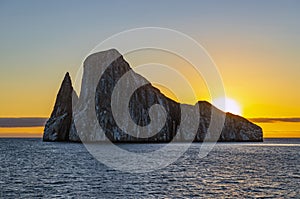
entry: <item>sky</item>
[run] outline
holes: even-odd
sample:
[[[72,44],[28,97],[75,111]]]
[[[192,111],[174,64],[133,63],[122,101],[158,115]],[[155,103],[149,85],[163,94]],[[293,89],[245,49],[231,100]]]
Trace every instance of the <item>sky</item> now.
[[[47,118],[51,113],[59,87],[64,75],[68,71],[73,79],[84,58],[97,44],[116,33],[134,28],[151,26],[168,28],[176,30],[190,36],[204,47],[216,64],[223,80],[226,95],[240,104],[243,116],[263,127],[265,137],[300,137],[300,104],[299,79],[300,69],[300,2],[288,0],[284,1],[271,0],[261,1],[161,1],[73,1],[62,0],[42,1],[0,0],[0,88],[1,92],[0,105],[0,118],[31,117],[40,117]],[[43,127],[9,128],[0,125],[0,135],[24,136],[31,135],[41,136]]]

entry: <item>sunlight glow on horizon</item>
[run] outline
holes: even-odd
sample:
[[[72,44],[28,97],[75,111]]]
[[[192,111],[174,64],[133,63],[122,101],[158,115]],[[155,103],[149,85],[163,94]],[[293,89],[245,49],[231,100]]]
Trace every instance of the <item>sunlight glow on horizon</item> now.
[[[44,126],[40,126],[42,127],[16,127],[4,128],[0,128],[0,138],[42,138],[44,129]]]
[[[241,105],[235,100],[231,98],[227,97],[223,98],[213,99],[212,104],[221,110],[225,112],[228,112],[237,115],[242,116],[242,112]]]

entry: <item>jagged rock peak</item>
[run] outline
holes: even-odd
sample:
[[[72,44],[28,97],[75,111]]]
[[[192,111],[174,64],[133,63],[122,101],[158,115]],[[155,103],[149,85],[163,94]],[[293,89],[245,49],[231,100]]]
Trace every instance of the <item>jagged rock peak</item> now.
[[[103,63],[99,63],[99,61],[103,61],[105,60],[109,61],[108,65],[112,62],[117,58],[122,57],[122,55],[115,49],[109,49],[109,50],[98,52],[91,54],[87,57],[86,58],[84,61],[83,67],[85,68],[90,67],[96,67],[98,66],[93,64],[96,62],[97,62],[101,65],[105,64]]]
[[[45,126],[43,138],[44,141],[68,141],[69,139],[69,133],[70,127],[72,120],[72,96],[74,92],[73,89],[71,79],[69,73],[66,73],[66,74],[62,82],[61,86],[57,95],[55,104],[51,115]]]
[[[51,116],[55,114],[60,114],[68,109],[72,107],[71,104],[68,103],[72,98],[71,94],[73,90],[71,79],[69,74],[68,71],[65,75],[60,88],[59,92],[58,92],[55,104],[54,109]]]

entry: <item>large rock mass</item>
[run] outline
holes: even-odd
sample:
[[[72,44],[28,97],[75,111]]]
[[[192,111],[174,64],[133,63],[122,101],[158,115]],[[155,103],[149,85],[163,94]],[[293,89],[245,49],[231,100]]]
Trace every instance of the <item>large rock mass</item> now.
[[[263,134],[261,128],[242,117],[228,113],[224,113],[209,103],[204,101],[200,101],[194,105],[180,104],[166,97],[162,93],[143,77],[133,71],[120,53],[116,50],[112,49],[90,55],[84,62],[84,68],[80,94],[78,100],[76,94],[73,90],[70,78],[67,72],[58,94],[54,108],[50,118],[46,124],[43,139],[45,141],[71,141],[75,142],[86,141],[90,142],[99,141],[125,142],[150,142],[193,141],[201,142],[204,140],[213,141],[217,139],[219,141],[263,141]],[[221,130],[217,124],[218,121],[224,121],[224,125],[220,122]],[[221,131],[221,135],[215,132]],[[214,122],[212,126],[210,122]]]

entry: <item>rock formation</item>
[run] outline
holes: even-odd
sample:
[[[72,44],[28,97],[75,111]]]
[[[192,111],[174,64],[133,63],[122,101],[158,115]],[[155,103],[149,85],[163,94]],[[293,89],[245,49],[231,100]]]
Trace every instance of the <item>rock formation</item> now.
[[[71,125],[72,119],[72,101],[73,89],[69,73],[66,73],[61,86],[58,93],[53,111],[49,119],[46,123],[44,131],[43,140],[44,141],[69,141],[69,133]]]
[[[107,141],[108,139],[114,142],[170,142],[171,140],[180,141],[193,141],[214,140],[214,132],[218,130],[210,127],[212,118],[212,114],[221,121],[225,121],[220,135],[216,135],[219,141],[262,141],[262,129],[258,126],[241,117],[228,113],[224,113],[207,102],[201,101],[194,105],[186,105],[180,104],[166,97],[156,88],[142,76],[134,72],[119,52],[114,49],[93,54],[88,57],[85,61],[80,95],[78,100],[74,93],[68,73],[65,78],[58,94],[54,109],[46,125],[43,140],[48,141]],[[199,114],[199,118],[192,115]]]

